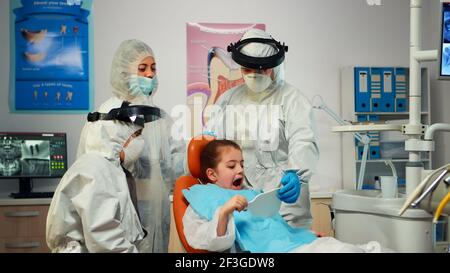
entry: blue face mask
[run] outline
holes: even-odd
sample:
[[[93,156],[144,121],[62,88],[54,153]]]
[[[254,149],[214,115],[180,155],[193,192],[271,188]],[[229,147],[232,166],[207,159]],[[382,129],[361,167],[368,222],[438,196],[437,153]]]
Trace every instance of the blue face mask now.
[[[156,89],[158,85],[158,81],[156,75],[152,78],[149,78],[136,75],[132,75],[130,79],[130,87],[131,95],[136,96],[143,94],[147,96],[151,95]]]

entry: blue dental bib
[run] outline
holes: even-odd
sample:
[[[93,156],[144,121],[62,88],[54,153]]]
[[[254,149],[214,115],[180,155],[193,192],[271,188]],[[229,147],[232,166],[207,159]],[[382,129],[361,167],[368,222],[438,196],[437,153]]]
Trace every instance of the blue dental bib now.
[[[311,231],[303,228],[291,228],[285,221],[280,214],[268,218],[254,216],[248,211],[242,211],[240,212],[234,211],[233,215],[235,222],[235,226],[236,240],[240,248],[255,253],[284,253],[289,251],[304,244],[309,244],[317,238]],[[213,184],[207,184],[205,185],[194,185],[188,190],[183,190],[183,194],[196,213],[210,221],[211,221],[217,208],[224,205],[229,199],[236,195],[242,195],[249,201],[262,192],[253,190],[235,190],[225,189]]]

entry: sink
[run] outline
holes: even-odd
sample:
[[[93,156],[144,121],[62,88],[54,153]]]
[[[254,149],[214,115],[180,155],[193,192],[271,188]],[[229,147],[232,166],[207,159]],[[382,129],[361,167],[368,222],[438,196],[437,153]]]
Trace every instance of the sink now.
[[[402,216],[398,216],[399,211],[405,201],[405,195],[400,193],[399,198],[382,198],[380,190],[343,190],[333,193],[332,206],[335,215],[334,224],[336,238],[342,241],[355,244],[363,244],[372,241],[377,241],[383,246],[398,252],[433,252],[431,233],[432,229],[432,215],[425,211],[420,209],[408,209]]]
[[[334,193],[333,198],[332,207],[339,210],[358,212],[378,214],[386,216],[402,218],[422,218],[430,220],[432,219],[432,215],[421,209],[408,209],[402,216],[398,216],[398,213],[406,200],[405,194],[399,194],[399,198],[381,198],[381,190],[342,190]]]

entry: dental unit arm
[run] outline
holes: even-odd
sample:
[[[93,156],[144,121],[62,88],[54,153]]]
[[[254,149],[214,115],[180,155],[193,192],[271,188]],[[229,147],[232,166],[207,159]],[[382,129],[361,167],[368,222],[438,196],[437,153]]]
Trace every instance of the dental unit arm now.
[[[439,217],[441,213],[446,213],[444,214],[450,215],[450,205],[447,207],[450,197],[450,164],[447,164],[434,172],[430,177],[431,178],[435,177],[438,172],[438,176],[432,182],[428,181],[427,187],[419,198],[410,205],[416,207],[418,206],[423,209],[429,211],[435,211],[434,222],[437,222]],[[425,134],[424,141],[430,142],[434,148],[434,140],[433,142],[434,133],[438,131],[445,131],[450,132],[450,124],[438,123],[432,125],[426,130]],[[426,202],[422,202],[428,196],[426,195],[430,195]]]
[[[438,50],[422,50],[422,6],[423,0],[410,0],[410,7],[411,14],[410,25],[410,79],[409,84],[410,88],[409,101],[409,123],[402,126],[402,132],[410,138],[405,141],[405,149],[409,154],[409,161],[406,167],[406,190],[407,198],[403,206],[398,213],[402,215],[409,206],[413,203],[416,207],[432,213],[436,210],[436,213],[444,212],[450,215],[450,206],[445,206],[445,199],[448,199],[448,193],[450,192],[449,179],[450,164],[444,166],[434,171],[424,170],[420,157],[422,152],[431,152],[435,150],[435,144],[433,140],[434,133],[437,131],[450,131],[450,124],[444,124],[440,123],[429,126],[421,124],[421,104],[422,100],[421,95],[421,62],[436,61],[438,58]]]
[[[450,163],[440,168],[429,173],[422,181],[410,196],[406,200],[399,213],[399,217],[410,207],[415,208],[419,208],[434,214],[433,221],[436,223],[442,213],[450,215],[450,204],[448,204],[450,200]]]
[[[359,173],[358,178],[356,189],[358,190],[362,190],[364,176],[368,153],[369,148],[370,138],[368,135],[357,132],[352,132],[353,136],[360,142],[364,145],[361,165]],[[351,122],[345,120],[338,115],[326,105],[323,99],[319,94],[313,97],[312,103],[313,101],[313,108],[322,110],[330,116],[340,125],[351,125]],[[314,103],[314,102],[318,100],[318,104]]]

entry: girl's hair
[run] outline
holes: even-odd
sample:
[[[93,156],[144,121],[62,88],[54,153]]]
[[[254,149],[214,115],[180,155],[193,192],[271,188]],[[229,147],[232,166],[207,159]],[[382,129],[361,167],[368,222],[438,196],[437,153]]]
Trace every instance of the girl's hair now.
[[[210,168],[215,169],[218,165],[221,159],[221,150],[224,148],[231,147],[241,151],[239,145],[232,141],[228,140],[213,140],[206,145],[203,150],[200,156],[200,175],[199,179],[204,183],[212,183],[212,181],[208,178],[206,174],[206,170]]]

